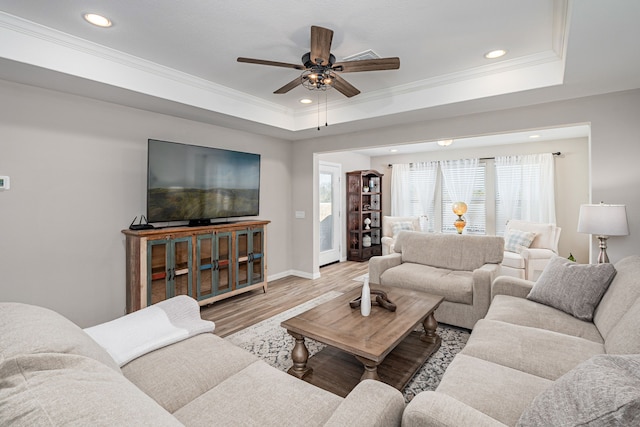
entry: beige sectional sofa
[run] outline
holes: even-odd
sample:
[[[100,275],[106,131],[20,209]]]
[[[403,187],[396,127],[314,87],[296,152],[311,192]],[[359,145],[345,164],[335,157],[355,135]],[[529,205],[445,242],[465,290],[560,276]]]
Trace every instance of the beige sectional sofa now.
[[[472,329],[477,321],[485,316],[489,307],[492,281],[499,275],[501,262],[504,254],[504,241],[502,237],[424,233],[412,231],[401,231],[398,235],[391,254],[371,258],[369,262],[369,275],[370,283],[407,288],[427,292],[444,297],[444,301],[434,315],[439,322],[466,328]]]
[[[588,425],[593,426],[640,425],[640,285],[640,256],[632,256],[615,263],[616,274],[595,310],[592,321],[585,321],[552,307],[526,299],[535,283],[523,279],[501,276],[493,284],[491,305],[485,318],[477,323],[466,346],[454,359],[448,368],[435,392],[421,392],[408,404],[403,417],[403,426],[441,426]]]
[[[344,399],[309,384],[271,367],[251,354],[210,333],[200,333],[140,356],[120,367],[113,357],[84,331],[62,316],[45,308],[17,303],[0,303],[0,425],[23,426],[196,426],[389,426],[400,425],[404,401],[399,391],[383,383],[371,380],[363,381]],[[199,317],[199,306],[193,300],[193,308]],[[131,331],[123,330],[123,338]],[[183,326],[176,323],[176,332]]]

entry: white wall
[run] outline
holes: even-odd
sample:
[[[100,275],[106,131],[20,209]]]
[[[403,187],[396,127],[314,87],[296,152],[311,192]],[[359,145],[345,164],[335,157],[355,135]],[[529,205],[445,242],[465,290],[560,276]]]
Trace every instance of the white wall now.
[[[640,90],[634,90],[505,110],[394,126],[368,131],[300,141],[294,144],[294,174],[293,197],[298,209],[311,209],[318,192],[309,193],[316,169],[314,165],[314,153],[338,151],[359,147],[370,147],[406,143],[412,141],[424,141],[512,132],[524,130],[582,124],[591,124],[590,169],[591,183],[590,200],[627,204],[630,236],[609,238],[608,254],[613,263],[627,255],[640,253],[640,217],[634,214],[640,209],[640,193],[634,190],[640,183],[640,169],[637,164],[640,154]],[[294,239],[294,269],[314,273],[318,272],[316,243],[307,239]],[[294,224],[294,235],[312,235],[317,225],[310,219]],[[592,261],[597,255],[597,242],[592,238]]]
[[[260,218],[272,221],[267,230],[268,276],[287,275],[291,268],[292,204],[290,186],[292,179],[292,155],[290,142],[185,120],[27,86],[0,81],[0,175],[11,176],[11,190],[0,192],[0,300],[24,302],[52,308],[84,327],[115,318],[123,314],[125,306],[125,251],[123,230],[138,215],[144,214],[146,209],[146,147],[148,138],[203,145],[262,154]]]

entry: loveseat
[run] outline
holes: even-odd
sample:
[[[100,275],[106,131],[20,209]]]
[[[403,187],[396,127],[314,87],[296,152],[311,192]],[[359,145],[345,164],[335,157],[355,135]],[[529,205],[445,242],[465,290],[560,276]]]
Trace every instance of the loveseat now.
[[[424,233],[412,231],[401,231],[398,235],[392,253],[384,256],[372,257],[369,261],[369,283],[394,286],[426,292],[444,297],[444,301],[434,314],[437,322],[472,329],[477,321],[484,317],[489,307],[492,281],[498,276],[504,251],[504,242],[503,237]]]
[[[62,316],[48,309],[19,303],[0,303],[0,426],[177,426],[186,425],[221,426],[399,426],[405,401],[399,391],[383,383],[371,380],[363,381],[344,399],[271,367],[256,357],[210,332],[214,324],[200,319],[198,303],[185,296],[168,300],[106,324],[83,330]],[[145,353],[135,358],[137,352]]]
[[[437,389],[420,393],[407,405],[403,417],[403,426],[559,426],[623,426],[640,425],[640,280],[640,256],[632,256],[615,263],[615,276],[607,287],[606,265],[577,265],[557,257],[550,262],[536,283],[522,279],[503,276],[496,279],[492,288],[493,299],[486,317],[477,323],[466,345],[447,368]],[[607,291],[601,298],[594,292],[597,277]],[[593,309],[592,320],[586,320]]]

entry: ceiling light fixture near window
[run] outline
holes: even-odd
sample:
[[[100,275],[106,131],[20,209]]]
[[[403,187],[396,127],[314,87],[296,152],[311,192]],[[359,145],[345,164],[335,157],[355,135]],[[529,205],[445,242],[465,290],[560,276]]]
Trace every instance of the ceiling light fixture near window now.
[[[309,104],[313,102],[312,100],[307,98],[302,98],[304,99],[300,99],[299,102],[303,104]]]
[[[529,138],[532,139],[540,138],[540,135],[538,134],[532,134],[534,135],[530,135]]]
[[[390,149],[389,151],[393,153],[398,152],[398,149]]]
[[[450,145],[453,143],[453,139],[447,139],[445,140],[441,140],[437,141],[437,144],[440,146],[445,147]]]
[[[105,17],[101,15],[91,13],[87,13],[83,15],[83,18],[88,22],[99,27],[106,28],[110,27],[113,25],[112,21]]]
[[[507,53],[506,50],[500,49],[496,50],[494,50],[487,53],[483,56],[487,59],[495,59],[503,56]]]

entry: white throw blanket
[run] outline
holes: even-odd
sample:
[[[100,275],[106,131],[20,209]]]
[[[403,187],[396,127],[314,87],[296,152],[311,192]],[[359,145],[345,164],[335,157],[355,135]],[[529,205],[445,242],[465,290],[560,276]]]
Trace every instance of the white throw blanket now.
[[[215,326],[214,322],[202,320],[200,316],[200,309],[198,304],[193,298],[182,295],[161,302],[111,321],[88,328],[83,330],[88,334],[109,353],[119,366],[123,366],[134,359],[152,351],[202,333],[210,333],[214,331]]]

